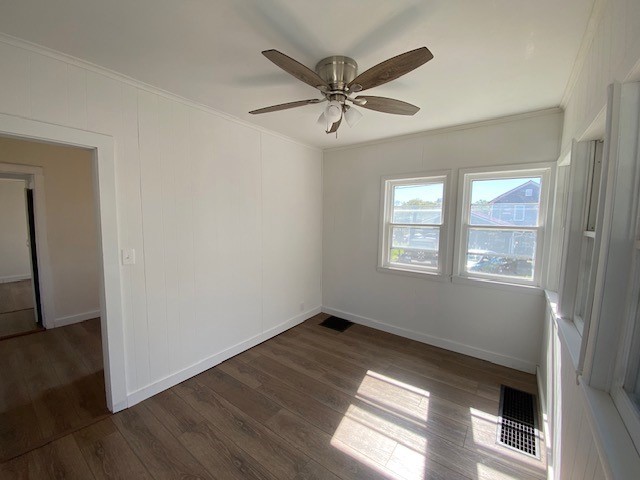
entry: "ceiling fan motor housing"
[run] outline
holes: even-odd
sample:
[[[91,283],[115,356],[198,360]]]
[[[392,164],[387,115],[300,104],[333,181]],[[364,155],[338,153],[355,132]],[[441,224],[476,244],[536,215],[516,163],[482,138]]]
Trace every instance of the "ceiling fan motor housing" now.
[[[356,61],[350,57],[342,56],[331,56],[319,61],[315,68],[318,75],[330,85],[331,90],[340,90],[344,91],[349,83],[356,78],[358,66]]]

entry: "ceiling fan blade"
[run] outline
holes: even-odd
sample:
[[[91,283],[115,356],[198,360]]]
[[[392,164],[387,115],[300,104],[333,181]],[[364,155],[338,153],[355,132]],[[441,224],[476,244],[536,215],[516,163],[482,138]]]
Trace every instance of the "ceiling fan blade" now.
[[[334,133],[337,131],[341,123],[342,119],[342,116],[339,120],[332,124],[331,128],[327,131],[326,132],[327,134]]]
[[[307,67],[277,50],[272,49],[263,51],[263,55],[275,64],[288,73],[311,86],[315,88],[325,87],[329,89],[329,85],[316,73]]]
[[[362,99],[367,101],[363,104],[359,104],[360,107],[381,112],[400,115],[413,115],[421,109],[414,105],[398,100],[390,98],[373,96],[360,96],[355,99],[358,100]]]
[[[406,74],[419,67],[433,58],[433,54],[425,46],[417,49],[407,52],[387,60],[367,70],[358,76],[347,85],[353,91],[361,91],[375,87],[396,79]],[[357,85],[362,87],[358,89]]]
[[[311,104],[316,104],[321,102],[323,100],[317,99],[311,99],[305,100],[292,102],[270,106],[248,112],[251,114],[257,114],[268,113],[287,109],[294,108]]]

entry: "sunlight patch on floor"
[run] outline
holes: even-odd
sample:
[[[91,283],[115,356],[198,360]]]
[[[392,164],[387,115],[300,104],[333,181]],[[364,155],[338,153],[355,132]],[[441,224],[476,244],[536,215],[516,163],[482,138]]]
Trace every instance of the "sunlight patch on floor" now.
[[[379,471],[392,478],[423,479],[425,474],[427,445],[426,430],[429,392],[373,371],[368,371],[361,383],[356,395],[357,403],[350,405],[331,439],[331,445],[370,467],[374,466]]]

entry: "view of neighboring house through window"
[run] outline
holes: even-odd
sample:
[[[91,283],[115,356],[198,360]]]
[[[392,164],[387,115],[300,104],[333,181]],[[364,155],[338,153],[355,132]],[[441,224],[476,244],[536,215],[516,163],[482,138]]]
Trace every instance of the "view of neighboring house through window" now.
[[[445,204],[446,175],[428,177],[384,179],[383,184],[383,192],[385,205],[382,238],[381,267],[425,273],[440,273],[443,265],[441,246],[445,241],[443,233]]]
[[[463,179],[463,198],[459,262],[459,271],[462,276],[502,282],[534,285],[538,283],[546,210],[546,194],[549,168],[541,169],[492,172],[465,173]]]

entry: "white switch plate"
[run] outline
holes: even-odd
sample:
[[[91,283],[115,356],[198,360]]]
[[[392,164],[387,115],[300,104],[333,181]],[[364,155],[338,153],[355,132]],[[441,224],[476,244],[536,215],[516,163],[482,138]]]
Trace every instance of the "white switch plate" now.
[[[125,248],[121,250],[122,258],[122,264],[125,265],[130,265],[135,264],[135,250],[132,248]]]

